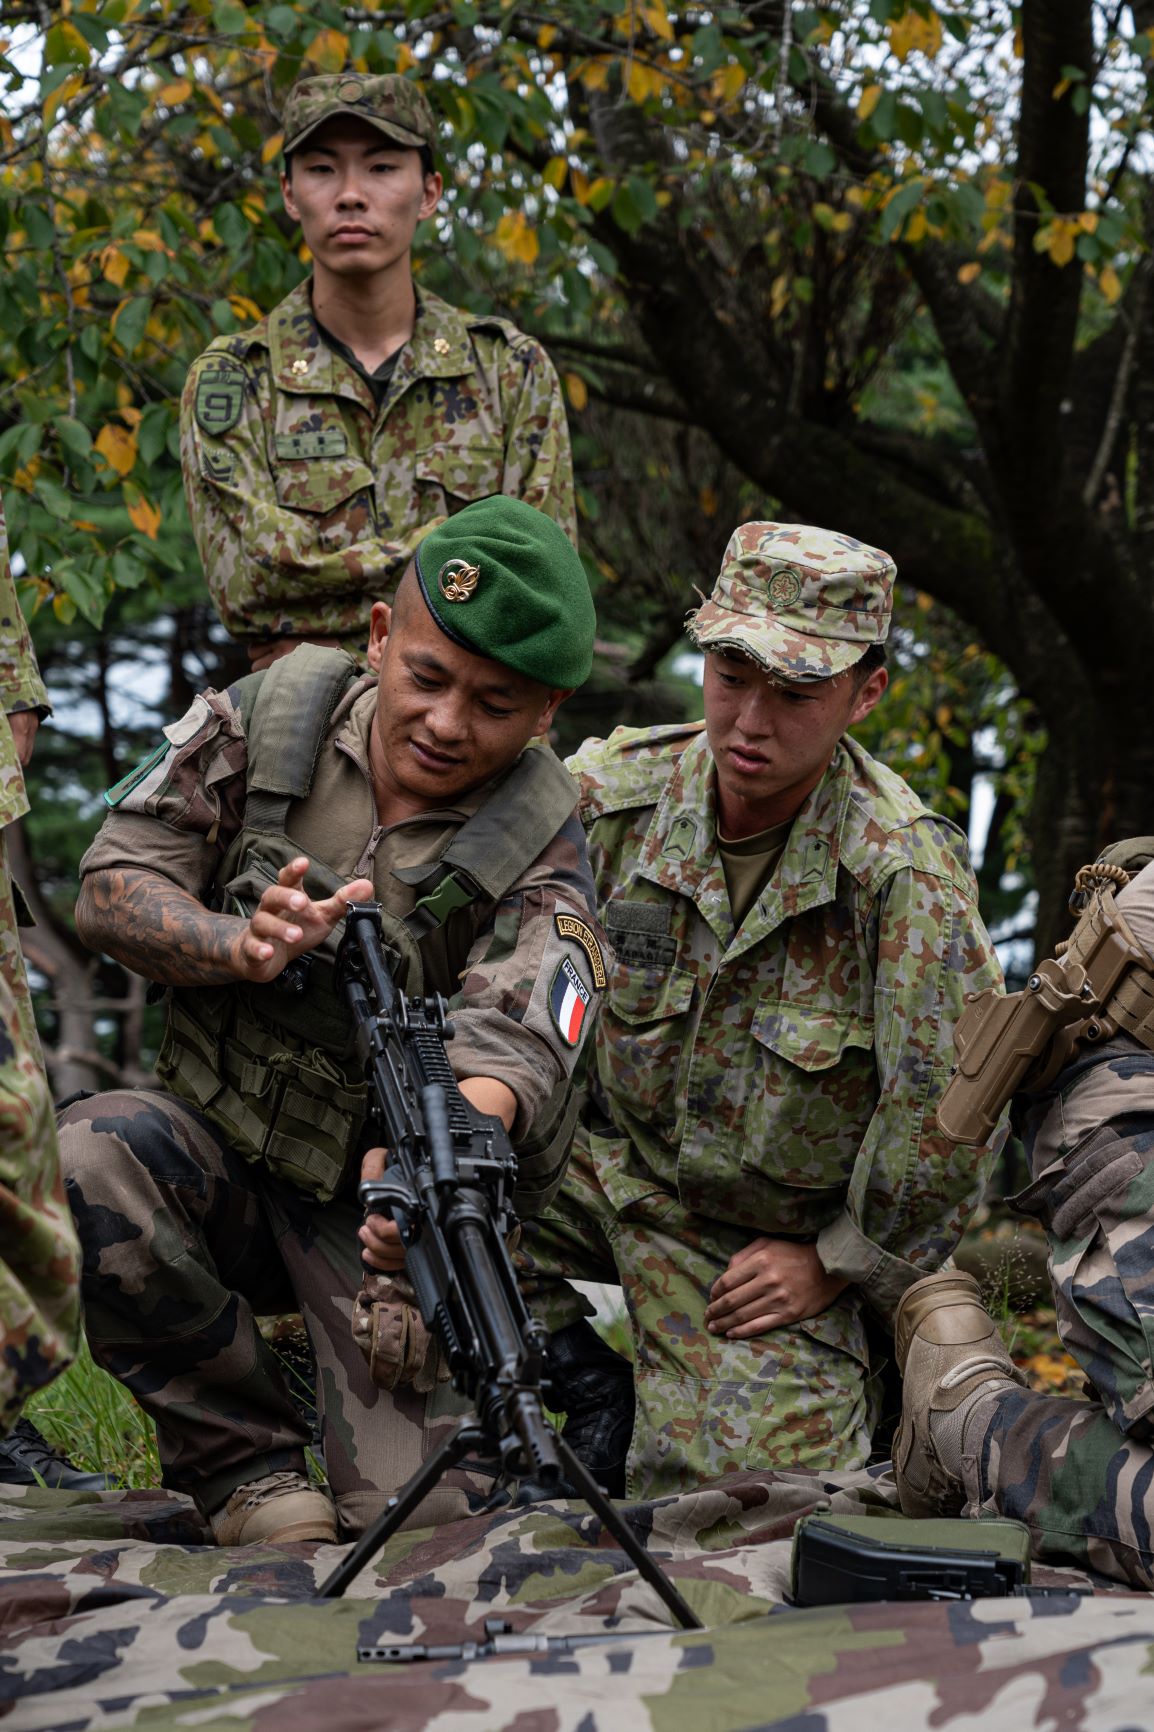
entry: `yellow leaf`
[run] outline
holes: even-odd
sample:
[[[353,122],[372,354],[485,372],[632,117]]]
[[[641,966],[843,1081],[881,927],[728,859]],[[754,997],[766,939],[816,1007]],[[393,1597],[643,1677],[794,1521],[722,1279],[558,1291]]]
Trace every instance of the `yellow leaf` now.
[[[711,79],[711,97],[714,102],[720,104],[734,101],[746,82],[747,74],[738,61],[731,61],[728,65],[720,69]]]
[[[156,540],[161,520],[161,512],[142,495],[137,502],[128,506],[128,515],[135,528],[152,540]]]
[[[710,485],[706,484],[699,490],[698,503],[699,509],[704,516],[711,517],[716,516],[719,506],[719,500],[716,490]]]
[[[95,449],[121,477],[129,475],[135,464],[137,455],[137,442],[132,433],[113,423],[106,423],[95,440]]]
[[[348,38],[341,32],[332,28],[326,28],[317,34],[303,56],[303,61],[323,73],[337,73],[344,68],[348,54]]]
[[[134,432],[138,427],[142,418],[142,412],[139,407],[130,403],[123,406],[120,411],[122,418]]]
[[[1091,211],[1083,211],[1077,218],[1077,226],[1085,232],[1093,235],[1098,225],[1098,213]]]
[[[414,63],[416,58],[411,48],[405,43],[401,43],[398,48],[395,69],[398,74],[404,74]]]
[[[584,206],[588,203],[590,191],[590,183],[588,177],[584,171],[574,167],[570,172],[570,181],[574,197],[580,205]]]
[[[663,40],[670,41],[675,40],[674,28],[667,15],[665,0],[655,0],[655,2],[642,7],[642,16],[653,33]]]
[[[950,724],[954,714],[949,706],[942,704],[935,710],[935,722],[938,729],[945,730]]]
[[[547,50],[555,39],[558,33],[557,27],[552,25],[542,25],[537,34],[537,46],[543,50]]]
[[[1065,218],[1054,218],[1039,233],[1035,241],[1036,250],[1045,251],[1056,266],[1063,267],[1074,258],[1077,229],[1077,223]]]
[[[626,91],[631,101],[641,104],[651,95],[660,91],[661,79],[649,67],[635,60],[628,62],[625,81]]]
[[[904,63],[911,53],[917,51],[932,59],[936,56],[942,46],[943,34],[941,21],[937,13],[931,8],[927,17],[908,6],[903,15],[889,25],[888,32],[891,48],[899,62]]]
[[[581,375],[568,371],[564,376],[564,381],[566,393],[573,408],[579,412],[585,409],[588,399],[588,393],[586,383]]]
[[[609,78],[610,62],[606,57],[587,61],[580,75],[581,82],[587,90],[594,91],[603,88]]]
[[[251,298],[237,294],[229,296],[229,305],[238,318],[244,318],[258,320],[263,317],[261,309]]]
[[[872,84],[865,87],[859,100],[857,108],[857,113],[860,120],[867,121],[875,110],[883,93],[881,84]]]
[[[775,278],[771,286],[770,303],[771,316],[775,319],[779,318],[789,302],[790,281],[787,275],[782,274]]]
[[[829,226],[836,233],[846,233],[852,226],[852,217],[849,212],[839,211],[833,215]]]
[[[276,158],[282,149],[284,133],[280,132],[275,134],[267,140],[262,147],[261,158],[262,165],[267,166]]]
[[[906,225],[905,232],[905,240],[912,244],[917,244],[924,238],[927,228],[927,222],[924,212],[920,209],[916,209],[911,215]]]
[[[923,613],[928,613],[934,605],[932,597],[924,592],[918,591],[915,597],[915,603],[919,611]]]
[[[825,228],[830,226],[834,213],[832,206],[819,200],[812,205],[812,214],[819,225]]]
[[[139,229],[133,232],[132,240],[144,250],[158,252],[169,252],[160,236],[155,230]]]
[[[1113,266],[1107,266],[1101,272],[1098,279],[1098,286],[1107,302],[1112,305],[1118,300],[1122,292],[1121,280]]]
[[[528,222],[523,211],[506,212],[498,224],[494,236],[494,242],[506,257],[530,265],[535,262],[539,251],[539,243],[536,231]]]
[[[123,286],[131,267],[128,258],[113,244],[109,244],[100,252],[100,263],[104,277],[118,287]]]
[[[192,94],[192,83],[186,78],[181,78],[160,88],[157,92],[157,100],[170,107],[175,106],[187,101]]]
[[[1068,76],[1059,80],[1052,89],[1052,99],[1058,102],[1069,89],[1072,81]]]
[[[54,120],[59,108],[67,106],[68,102],[84,88],[87,79],[80,73],[72,73],[67,76],[56,89],[49,94],[44,103],[44,121],[49,124]]]
[[[972,261],[960,267],[957,272],[957,280],[965,285],[974,281],[980,275],[982,268],[980,262]]]
[[[542,178],[545,184],[556,190],[560,190],[564,183],[568,169],[568,165],[564,156],[554,156],[546,165],[542,174]]]

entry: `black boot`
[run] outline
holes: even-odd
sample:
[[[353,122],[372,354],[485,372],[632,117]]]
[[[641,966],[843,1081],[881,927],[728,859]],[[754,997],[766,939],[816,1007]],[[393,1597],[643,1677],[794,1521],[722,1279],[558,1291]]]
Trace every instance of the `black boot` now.
[[[587,1320],[583,1319],[552,1334],[546,1362],[550,1406],[566,1415],[561,1435],[598,1484],[613,1498],[625,1495],[626,1460],[634,1425],[635,1403],[633,1370],[629,1360],[606,1344]]]
[[[117,1482],[107,1475],[85,1472],[75,1467],[51,1445],[27,1419],[21,1418],[8,1436],[0,1440],[0,1485],[43,1485],[58,1489],[94,1491],[116,1489]]]

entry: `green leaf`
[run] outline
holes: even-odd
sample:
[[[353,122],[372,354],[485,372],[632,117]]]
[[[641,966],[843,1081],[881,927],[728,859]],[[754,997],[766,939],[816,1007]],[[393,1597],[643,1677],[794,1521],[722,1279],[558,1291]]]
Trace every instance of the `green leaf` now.
[[[91,51],[88,43],[69,19],[53,25],[46,33],[44,45],[44,63],[47,67],[70,66],[88,66]]]
[[[106,561],[80,562],[65,560],[53,569],[52,575],[54,582],[74,603],[84,617],[98,629],[102,623],[108,600],[104,578]]]
[[[837,158],[832,148],[822,140],[812,140],[806,146],[804,154],[804,167],[816,179],[823,180],[832,174],[837,164]]]
[[[123,549],[115,551],[112,560],[112,576],[117,589],[136,589],[149,578],[149,567],[142,561],[133,557]]]
[[[92,439],[88,429],[81,421],[68,416],[62,416],[55,423],[56,429],[63,445],[73,454],[83,459],[89,458],[92,450]]]
[[[232,252],[239,252],[249,241],[251,232],[248,222],[237,206],[229,202],[224,202],[213,211],[213,225],[222,243]]]
[[[627,234],[634,235],[640,230],[644,219],[634,199],[630,182],[626,181],[619,184],[612,198],[611,212],[616,224]]]
[[[213,9],[213,19],[217,30],[226,35],[238,35],[244,33],[249,27],[250,21],[246,8],[235,0],[214,0]]]
[[[151,308],[150,298],[143,296],[137,296],[130,299],[116,316],[114,336],[116,341],[122,346],[126,354],[132,354],[137,350],[143,340]]]

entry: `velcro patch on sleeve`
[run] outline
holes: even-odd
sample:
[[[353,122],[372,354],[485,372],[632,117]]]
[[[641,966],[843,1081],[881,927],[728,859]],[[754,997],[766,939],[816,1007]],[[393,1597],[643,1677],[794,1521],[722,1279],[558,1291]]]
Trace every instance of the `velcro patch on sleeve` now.
[[[574,1047],[578,1044],[592,993],[568,958],[562,958],[554,975],[549,995],[549,1008],[552,1019],[561,1036],[569,1046]]]
[[[235,366],[217,366],[207,365],[198,374],[194,403],[194,412],[198,424],[208,435],[221,436],[236,425],[242,414],[244,403],[244,374]]]
[[[292,434],[276,434],[275,439],[275,452],[278,459],[293,460],[299,459],[310,460],[348,455],[348,441],[345,432],[337,427],[325,430]]]
[[[589,960],[595,988],[599,990],[604,989],[607,978],[603,951],[596,935],[590,926],[576,915],[566,912],[558,912],[555,916],[555,927],[558,935],[579,945],[584,951]]]

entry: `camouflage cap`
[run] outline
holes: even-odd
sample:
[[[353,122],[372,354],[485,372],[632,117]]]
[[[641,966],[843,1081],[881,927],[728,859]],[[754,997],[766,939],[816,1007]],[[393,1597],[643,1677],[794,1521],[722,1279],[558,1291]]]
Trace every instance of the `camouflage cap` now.
[[[559,525],[535,507],[503,495],[494,495],[468,505],[430,531],[417,548],[413,563],[424,598],[438,625],[452,641],[554,688],[575,688],[584,682],[591,670],[596,618],[588,581],[576,549]]]
[[[437,147],[436,123],[424,93],[416,83],[400,75],[365,76],[357,73],[315,75],[298,81],[290,91],[283,115],[283,150],[286,154],[296,149],[323,123],[334,117],[352,116],[362,120],[396,143],[409,148]]]
[[[726,647],[745,652],[766,669],[788,680],[809,681],[828,678],[853,666],[871,644],[884,642],[888,633],[896,568],[889,555],[848,535],[815,527],[752,521],[739,527],[729,539],[717,581],[708,600],[686,620],[689,635],[700,648]]]

